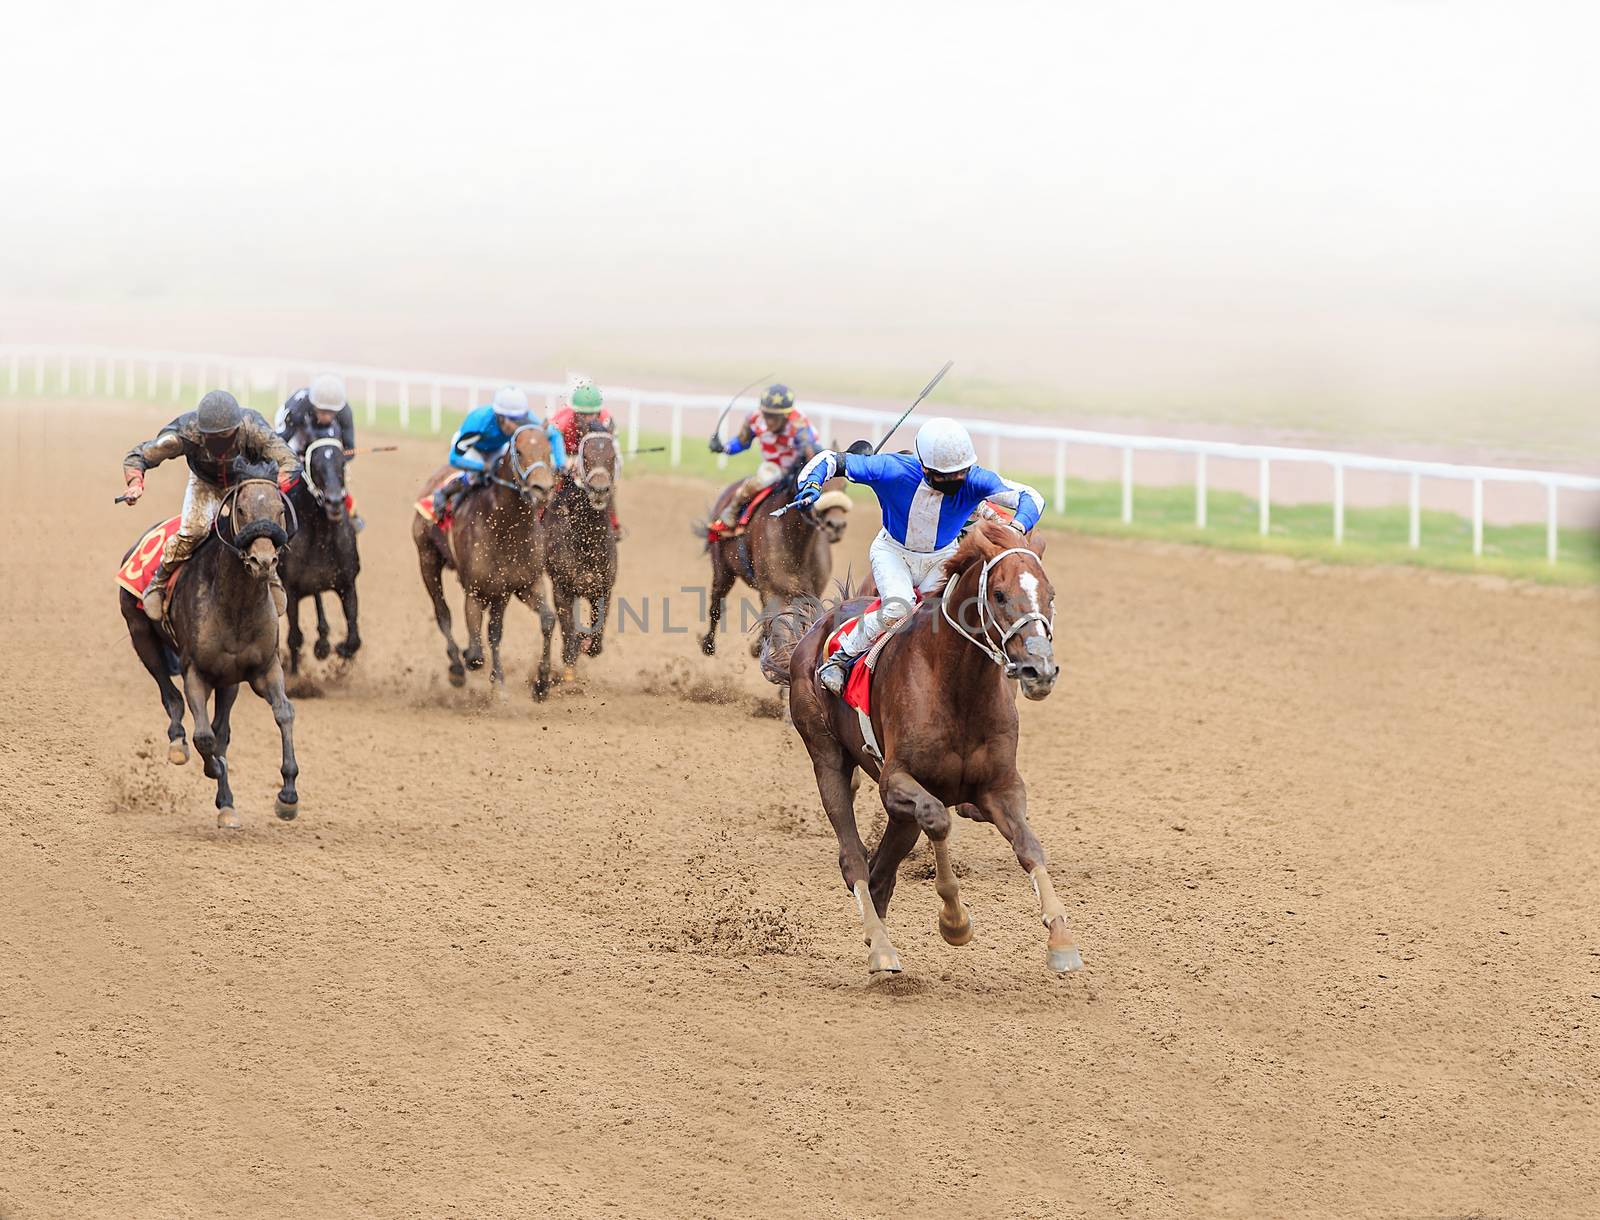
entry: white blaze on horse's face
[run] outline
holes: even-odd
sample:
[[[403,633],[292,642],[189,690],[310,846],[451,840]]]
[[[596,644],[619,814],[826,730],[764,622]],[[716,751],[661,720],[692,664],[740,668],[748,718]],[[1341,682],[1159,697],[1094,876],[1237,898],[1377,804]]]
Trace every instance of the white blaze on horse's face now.
[[[1043,613],[1040,602],[1038,578],[1032,573],[1024,571],[1019,578],[1019,583],[1028,599],[1028,610],[1034,613]],[[1028,631],[1034,631],[1041,635],[1045,634],[1042,624],[1036,621],[1029,624],[1024,633]]]

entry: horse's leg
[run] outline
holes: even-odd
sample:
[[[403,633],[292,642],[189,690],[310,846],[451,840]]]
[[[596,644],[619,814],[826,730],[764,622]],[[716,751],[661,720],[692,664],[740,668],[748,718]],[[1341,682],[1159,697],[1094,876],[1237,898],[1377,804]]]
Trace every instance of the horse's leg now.
[[[602,652],[608,609],[609,595],[602,595],[590,603],[591,613],[591,622],[584,641],[584,652],[591,657],[598,657]]]
[[[505,612],[508,598],[501,596],[491,601],[489,607],[488,635],[491,657],[491,671],[490,675],[492,687],[497,695],[504,696],[504,679],[500,648],[503,636]]]
[[[346,660],[353,658],[361,644],[358,625],[358,602],[355,581],[351,580],[337,589],[346,625],[345,639],[335,649],[337,655]]]
[[[871,973],[898,973],[903,967],[869,891],[869,872],[866,849],[860,838],[853,810],[855,766],[836,748],[832,756],[824,758],[813,757],[813,765],[821,799],[839,844],[839,863],[844,883],[855,899],[862,921],[869,949],[868,968]]]
[[[1046,867],[1046,853],[1027,821],[1025,786],[1019,776],[1013,775],[1008,783],[986,790],[975,804],[982,819],[992,822],[1012,846],[1019,864],[1029,876],[1039,901],[1041,917],[1048,932],[1046,963],[1052,971],[1065,972],[1081,968],[1082,962],[1080,952],[1067,927],[1067,912],[1055,892]]]
[[[724,602],[736,579],[732,566],[722,554],[722,543],[713,543],[711,551],[713,582],[708,601],[708,630],[702,642],[702,650],[705,655],[714,655],[717,633],[724,606]]]
[[[296,675],[299,669],[300,651],[303,644],[303,633],[300,626],[299,616],[300,594],[290,593],[287,600],[287,615],[288,621],[287,646],[289,654],[289,672]]]
[[[519,591],[517,595],[538,617],[542,634],[542,647],[541,658],[532,683],[532,692],[534,699],[542,701],[548,693],[550,684],[551,656],[556,619],[555,615],[545,603],[542,580],[536,577],[533,584],[527,588]]]
[[[167,650],[155,627],[135,602],[131,613],[124,605],[124,618],[129,623],[130,637],[138,657],[156,683],[163,707],[169,718],[168,735],[169,739],[168,762],[176,766],[188,762],[189,752],[183,721],[184,699],[168,671]]]
[[[468,638],[468,646],[462,656],[467,669],[474,670],[482,669],[484,663],[484,656],[482,636],[484,606],[468,589],[465,602],[465,615]]]
[[[280,733],[282,747],[281,774],[284,783],[276,799],[275,810],[280,819],[293,820],[298,812],[298,797],[295,783],[299,772],[293,745],[293,725],[295,713],[284,689],[284,676],[280,665],[276,661],[263,673],[251,679],[251,686],[255,693],[270,705]]]
[[[324,606],[322,595],[320,591],[313,595],[317,624],[318,636],[313,650],[315,657],[319,660],[324,660],[330,655],[331,649],[329,642],[329,625]]]
[[[577,609],[576,604],[577,598],[570,586],[561,586],[552,581],[552,595],[561,632],[563,676],[563,682],[575,682],[577,677],[575,665],[579,650],[580,641],[576,625]]]
[[[184,692],[194,723],[194,744],[203,761],[205,775],[217,782],[215,802],[217,810],[217,826],[227,829],[239,829],[240,823],[234,810],[231,789],[228,783],[226,761],[216,750],[217,741],[209,706],[212,688],[195,667],[189,666],[183,673]]]
[[[960,898],[959,889],[948,855],[948,840],[951,824],[948,810],[913,778],[907,770],[888,764],[880,778],[880,795],[889,819],[889,830],[904,822],[927,834],[934,850],[936,872],[935,889],[943,904],[938,923],[941,935],[951,945],[961,945],[970,941],[972,934],[970,913]],[[881,909],[886,909],[895,884],[897,858],[880,872],[878,855],[889,841],[888,829],[873,860],[873,892],[876,899],[882,886]],[[915,842],[916,834],[913,830],[906,851]]]
[[[434,606],[436,622],[447,643],[447,654],[449,662],[449,679],[452,685],[461,686],[465,684],[465,672],[461,655],[452,635],[452,616],[444,595],[442,576],[444,560],[437,547],[425,534],[416,542],[422,579]]]

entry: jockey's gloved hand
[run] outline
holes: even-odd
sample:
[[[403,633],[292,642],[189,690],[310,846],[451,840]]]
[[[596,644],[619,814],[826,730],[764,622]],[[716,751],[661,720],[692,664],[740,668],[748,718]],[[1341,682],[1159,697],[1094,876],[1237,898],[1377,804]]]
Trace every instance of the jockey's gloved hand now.
[[[724,452],[725,448],[724,444],[719,435],[714,433],[711,437],[709,443],[709,448],[712,453],[721,454]]]
[[[800,508],[811,508],[821,496],[821,488],[819,484],[808,482],[800,486],[795,495],[793,503]]]
[[[124,502],[130,506],[136,503],[143,494],[145,489],[143,478],[133,478],[126,483],[124,495]]]

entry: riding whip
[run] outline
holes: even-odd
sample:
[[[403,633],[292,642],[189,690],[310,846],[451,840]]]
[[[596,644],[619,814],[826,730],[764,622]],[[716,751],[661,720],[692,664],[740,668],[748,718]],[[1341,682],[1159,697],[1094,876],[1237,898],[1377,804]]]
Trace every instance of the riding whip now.
[[[876,455],[881,451],[898,428],[931,392],[942,379],[953,365],[953,359],[945,363],[901,416],[872,450],[872,454]]]
[[[760,376],[735,393],[723,410],[718,419],[712,434],[713,439],[720,439],[721,428],[726,416],[741,396],[775,374],[769,373]]]

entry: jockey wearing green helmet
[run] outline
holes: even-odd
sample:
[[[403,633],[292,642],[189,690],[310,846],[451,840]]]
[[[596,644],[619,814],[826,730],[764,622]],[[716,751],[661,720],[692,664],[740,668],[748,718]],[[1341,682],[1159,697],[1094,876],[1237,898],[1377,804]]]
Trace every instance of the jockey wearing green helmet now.
[[[550,416],[547,426],[552,435],[559,434],[568,460],[565,469],[568,478],[573,477],[574,460],[580,452],[583,436],[596,431],[615,432],[614,421],[603,405],[603,396],[599,388],[587,376],[574,379],[567,396],[567,404]],[[613,505],[611,519],[612,530],[620,535],[620,527]]]

